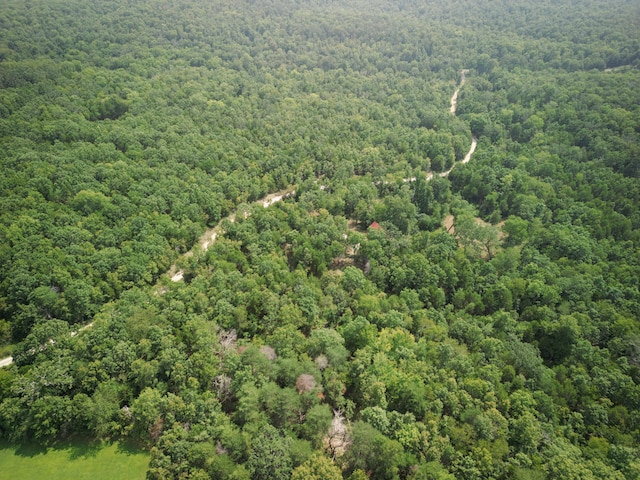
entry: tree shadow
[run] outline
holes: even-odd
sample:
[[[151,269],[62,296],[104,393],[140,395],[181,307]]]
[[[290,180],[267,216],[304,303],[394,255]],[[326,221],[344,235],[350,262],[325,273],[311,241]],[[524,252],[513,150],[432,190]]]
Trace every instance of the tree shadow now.
[[[143,445],[130,439],[125,439],[127,440],[122,440],[118,442],[117,447],[117,453],[121,454],[130,455],[136,455],[148,451],[148,449],[145,449]]]
[[[18,444],[17,449],[15,444],[11,444],[3,442],[1,443],[0,448],[15,448],[14,452],[16,456],[27,457],[31,458],[40,455],[44,455],[47,451],[47,447],[43,445],[36,443],[24,443]]]
[[[71,460],[83,457],[86,458],[96,456],[98,451],[102,448],[101,442],[87,438],[77,438],[79,439],[69,440],[47,444],[36,442],[11,443],[4,441],[0,442],[0,449],[13,449],[16,456],[27,457],[31,458],[40,455],[45,455],[49,450],[68,451]]]
[[[0,440],[0,449],[10,449],[14,450],[16,456],[31,458],[40,455],[44,455],[50,450],[67,451],[69,460],[74,460],[82,458],[92,458],[97,456],[99,452],[110,444],[99,440],[88,438],[76,438],[76,439],[60,442],[50,445],[46,445],[35,442],[21,443],[18,444]],[[120,454],[129,455],[135,455],[149,451],[141,444],[130,440],[122,440],[117,443],[116,451]]]
[[[64,450],[69,450],[69,459],[73,460],[81,458],[89,458],[96,457],[98,453],[104,446],[101,441],[88,438],[83,438],[79,439],[76,439],[70,442],[62,443],[58,445],[54,446],[54,448]]]

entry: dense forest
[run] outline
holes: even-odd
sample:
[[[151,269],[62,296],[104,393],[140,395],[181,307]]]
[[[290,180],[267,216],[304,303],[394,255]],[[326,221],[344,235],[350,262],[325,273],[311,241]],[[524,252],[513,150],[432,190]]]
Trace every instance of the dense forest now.
[[[581,479],[640,479],[640,7],[635,0],[354,0],[151,1],[147,0],[5,0],[0,7],[0,343],[14,363],[0,370],[0,436],[7,441],[51,445],[69,438],[130,439],[151,451],[148,479]],[[478,142],[470,162],[463,162],[472,142]],[[449,108],[458,88],[456,110]]]

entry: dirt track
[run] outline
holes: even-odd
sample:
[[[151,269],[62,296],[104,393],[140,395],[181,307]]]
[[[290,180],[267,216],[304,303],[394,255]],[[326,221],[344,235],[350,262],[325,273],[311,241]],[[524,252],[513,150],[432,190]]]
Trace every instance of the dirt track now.
[[[466,74],[467,74],[469,70],[464,68],[461,72],[461,78],[460,83],[458,87],[455,91],[451,99],[450,113],[454,114],[455,115],[456,114],[457,104],[457,100],[459,92],[461,88],[464,84],[466,81]]]
[[[182,256],[183,259],[194,255],[197,249],[203,252],[207,251],[219,236],[223,234],[222,223],[227,220],[233,223],[237,214],[237,210],[223,219],[214,227],[206,231],[200,238],[196,246]],[[296,193],[292,188],[271,193],[255,201],[254,204],[261,205],[266,208]],[[179,270],[175,262],[170,268],[167,273],[173,282],[178,282],[184,279],[184,270]],[[244,212],[245,219],[250,213]]]

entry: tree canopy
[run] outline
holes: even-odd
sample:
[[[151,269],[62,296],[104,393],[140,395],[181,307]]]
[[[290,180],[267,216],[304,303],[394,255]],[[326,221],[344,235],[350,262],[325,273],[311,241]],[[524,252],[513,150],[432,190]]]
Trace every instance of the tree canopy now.
[[[50,444],[74,436],[104,439],[127,438],[152,451],[147,478],[296,479],[375,479],[640,478],[640,182],[640,42],[637,7],[632,0],[488,1],[224,1],[163,2],[6,0],[0,7],[0,341],[15,362],[0,371],[0,436],[8,441]]]

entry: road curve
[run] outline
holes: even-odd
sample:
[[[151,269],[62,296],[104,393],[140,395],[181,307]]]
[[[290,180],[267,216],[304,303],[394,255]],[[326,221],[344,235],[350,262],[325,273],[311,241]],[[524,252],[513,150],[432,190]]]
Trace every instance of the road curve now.
[[[464,164],[469,162],[476,149],[478,141],[476,137],[472,135],[472,142],[469,150],[462,161],[460,162]]]
[[[466,81],[466,74],[470,71],[467,69],[462,69],[461,72],[461,77],[460,82],[458,87],[451,98],[450,114],[456,115],[457,104],[457,100],[459,92],[462,87]],[[460,163],[465,164],[469,162],[476,149],[478,141],[476,137],[472,135],[472,142],[470,146],[469,150],[465,156]],[[439,177],[447,177],[455,167],[457,163],[454,163],[450,169],[444,172],[439,173]],[[433,179],[433,174],[431,173],[427,175],[427,180]]]
[[[469,70],[464,68],[461,72],[461,79],[458,87],[451,98],[451,103],[450,112],[455,116],[457,105],[457,99],[460,89],[466,81],[466,75]],[[460,163],[465,164],[469,162],[476,149],[478,141],[476,137],[472,135],[472,141],[469,149],[467,153]],[[437,175],[440,177],[447,177],[455,167],[457,162],[455,162],[448,171],[441,172]],[[426,180],[429,181],[434,178],[434,173],[429,171],[426,175]],[[402,179],[405,182],[412,182],[416,181],[416,177]],[[386,184],[390,182],[382,182]]]

